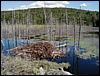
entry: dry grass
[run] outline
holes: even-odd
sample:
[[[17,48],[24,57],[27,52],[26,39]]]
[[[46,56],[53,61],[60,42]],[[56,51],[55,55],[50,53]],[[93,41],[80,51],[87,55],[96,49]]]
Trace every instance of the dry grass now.
[[[76,54],[78,54],[80,58],[87,59],[88,59],[92,57],[94,57],[94,58],[98,56],[99,56],[99,47],[98,49],[94,43],[92,43],[92,42],[89,38],[87,39],[82,39],[80,43],[80,45],[82,48],[86,48],[85,52],[81,53],[82,52],[76,52]]]
[[[40,74],[39,69],[41,65],[43,65],[45,70],[48,71],[51,69],[58,69],[60,67],[66,67],[67,68],[71,65],[68,63],[61,63],[59,64],[55,62],[51,62],[46,60],[30,61],[17,57],[9,57],[11,56],[7,57],[6,57],[2,55],[1,58],[1,64],[2,62],[1,67],[2,65],[1,70],[1,75],[39,75]]]

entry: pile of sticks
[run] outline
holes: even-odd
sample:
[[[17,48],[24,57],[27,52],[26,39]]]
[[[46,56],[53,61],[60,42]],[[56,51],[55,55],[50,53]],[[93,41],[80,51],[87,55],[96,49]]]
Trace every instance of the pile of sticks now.
[[[38,43],[34,43],[29,45],[21,46],[11,49],[10,54],[11,52],[11,56],[19,56],[23,58],[30,58],[32,60],[39,60],[43,59],[54,58],[54,56],[59,57],[57,56],[62,56],[62,51],[61,54],[59,50],[56,50],[56,49],[53,45],[48,42],[36,42]],[[56,52],[56,55],[54,55],[55,53],[53,52]],[[58,51],[58,55],[57,53]]]

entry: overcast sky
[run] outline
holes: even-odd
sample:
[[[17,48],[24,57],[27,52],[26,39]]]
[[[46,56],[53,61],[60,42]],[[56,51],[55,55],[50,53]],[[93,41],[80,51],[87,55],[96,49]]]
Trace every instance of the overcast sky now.
[[[11,10],[16,9],[14,10],[20,9],[35,8],[47,7],[50,8],[59,7],[57,8],[66,7],[71,8],[75,8],[79,9],[81,5],[81,9],[95,11],[99,11],[99,1],[1,1],[1,8],[2,12],[4,10]]]

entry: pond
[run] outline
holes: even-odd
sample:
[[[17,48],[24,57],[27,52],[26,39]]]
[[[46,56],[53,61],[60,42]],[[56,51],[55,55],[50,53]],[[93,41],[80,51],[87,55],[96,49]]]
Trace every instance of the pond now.
[[[71,65],[71,67],[67,70],[69,71],[73,74],[77,74],[78,73],[80,75],[90,75],[88,74],[93,75],[98,75],[99,73],[99,64],[97,63],[98,59],[98,57],[95,58],[85,59],[80,58],[75,55],[75,47],[73,45],[69,45],[69,46],[66,47],[68,48],[65,48],[67,52],[64,57],[60,58],[56,58],[51,61],[59,63],[65,62],[69,62]],[[3,49],[2,53],[4,53],[4,55],[9,55],[9,49],[16,47],[16,45],[15,43],[16,41],[18,46],[22,45],[31,44],[31,41],[25,40],[20,40],[22,39],[15,41],[17,40],[6,39],[5,39],[1,40],[1,41]],[[84,51],[87,49],[83,48],[80,48],[80,51]],[[99,47],[98,44],[95,46]],[[78,61],[77,63],[77,59],[78,57]],[[98,42],[97,39],[96,42]]]
[[[66,56],[61,58],[57,58],[51,61],[54,61],[58,63],[67,62],[69,62],[71,64],[71,68],[67,70],[69,71],[73,74],[77,74],[77,70],[78,69],[78,72],[79,75],[90,75],[88,74],[93,75],[98,75],[99,73],[99,66],[95,63],[97,63],[98,58],[84,59],[78,58],[78,61],[80,62],[77,63],[77,58],[77,57],[73,51],[75,51],[75,50],[74,46],[70,46],[70,48],[69,46],[70,50],[68,54],[66,54]],[[77,68],[77,64],[79,65],[78,66],[78,68]],[[84,49],[79,49],[82,50]]]

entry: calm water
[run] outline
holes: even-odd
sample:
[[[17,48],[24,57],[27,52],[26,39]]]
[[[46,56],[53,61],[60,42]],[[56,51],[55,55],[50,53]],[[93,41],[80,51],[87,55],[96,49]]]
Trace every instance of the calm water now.
[[[78,68],[79,66],[78,71],[79,69],[78,74],[86,74],[84,75],[91,74],[98,74],[99,72],[99,65],[97,65],[97,62],[98,58],[84,59],[80,59],[79,57],[78,61],[79,59]],[[78,73],[77,72],[77,57],[74,52],[75,50],[74,46],[69,46],[66,48],[66,52],[68,50],[70,51],[64,56],[66,57],[58,58],[57,58],[51,61],[53,61],[59,63],[65,62],[69,62],[71,65],[71,67],[69,69],[70,72],[74,74]],[[17,42],[13,40],[9,40],[5,39],[7,40],[2,40],[3,46],[3,50],[5,51],[1,51],[6,55],[9,55],[9,49],[16,47],[16,46],[15,42]],[[23,45],[24,45],[32,42],[25,40],[18,40],[17,43],[18,46]],[[87,50],[84,48],[80,48],[81,51]],[[99,47],[98,44],[97,47]]]
[[[87,74],[94,75],[96,74],[97,76],[99,72],[99,66],[95,63],[97,63],[97,59],[99,58],[84,59],[78,58],[79,63],[78,61],[78,68],[79,66],[78,71],[79,69],[78,74],[80,75],[84,74],[85,75],[89,75]],[[74,48],[74,46],[70,46],[70,48],[69,46],[70,50],[68,54],[66,54],[66,56],[62,58],[57,58],[52,61],[56,61],[58,63],[65,62],[69,62],[71,65],[70,69],[67,70],[74,74],[78,73],[77,72],[77,56],[76,56],[74,52],[73,54]],[[80,49],[83,50],[83,48]],[[74,64],[73,65],[73,63],[74,63]]]

